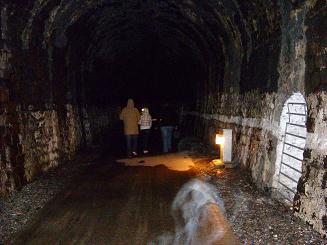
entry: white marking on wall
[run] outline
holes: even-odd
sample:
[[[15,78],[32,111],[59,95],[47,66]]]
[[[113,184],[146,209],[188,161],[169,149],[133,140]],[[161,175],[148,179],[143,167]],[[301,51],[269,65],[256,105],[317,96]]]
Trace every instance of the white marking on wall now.
[[[272,121],[268,119],[262,118],[259,119],[255,118],[244,118],[240,116],[231,116],[216,114],[202,113],[191,111],[186,111],[182,113],[185,115],[189,115],[202,118],[206,120],[216,120],[225,123],[233,124],[238,125],[244,127],[255,128],[259,128],[268,131],[276,137],[278,137],[278,132],[279,126],[277,121]]]
[[[297,183],[302,174],[302,170],[303,154],[306,143],[307,133],[306,124],[307,112],[307,108],[305,100],[301,93],[295,93],[285,102],[282,112],[280,120],[278,141],[276,157],[275,172],[273,187],[277,189],[280,194],[281,194],[291,203],[297,190]]]

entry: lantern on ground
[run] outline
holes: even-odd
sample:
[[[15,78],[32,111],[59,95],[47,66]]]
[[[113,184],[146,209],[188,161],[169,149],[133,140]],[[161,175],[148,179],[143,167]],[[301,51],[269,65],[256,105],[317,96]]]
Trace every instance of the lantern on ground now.
[[[214,161],[216,165],[222,164],[229,163],[232,161],[232,129],[223,129],[223,133],[221,134],[216,134],[215,143],[219,146],[220,152],[220,158]]]
[[[223,145],[225,141],[224,136],[220,134],[216,134],[216,140],[215,140],[217,145]]]
[[[216,134],[215,142],[217,146],[218,144],[219,150],[219,159],[222,163],[223,161],[223,152],[225,139],[223,135],[221,134]]]

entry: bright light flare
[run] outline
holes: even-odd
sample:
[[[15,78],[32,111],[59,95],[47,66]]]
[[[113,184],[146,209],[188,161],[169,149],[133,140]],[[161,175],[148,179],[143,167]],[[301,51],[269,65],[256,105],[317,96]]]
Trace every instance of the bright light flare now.
[[[223,135],[216,134],[215,144],[216,143],[218,145],[223,145],[225,141],[225,139]]]
[[[220,175],[224,173],[224,170],[223,169],[219,169],[217,170],[216,171],[216,175]]]

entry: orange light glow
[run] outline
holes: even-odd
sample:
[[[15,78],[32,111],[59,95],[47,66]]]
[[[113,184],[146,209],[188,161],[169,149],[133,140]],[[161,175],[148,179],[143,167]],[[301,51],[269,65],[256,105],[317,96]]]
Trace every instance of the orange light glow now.
[[[223,173],[224,171],[222,169],[218,169],[216,172],[216,175],[219,175]]]
[[[217,145],[223,145],[225,141],[224,136],[222,135],[216,134],[216,138],[215,141]]]

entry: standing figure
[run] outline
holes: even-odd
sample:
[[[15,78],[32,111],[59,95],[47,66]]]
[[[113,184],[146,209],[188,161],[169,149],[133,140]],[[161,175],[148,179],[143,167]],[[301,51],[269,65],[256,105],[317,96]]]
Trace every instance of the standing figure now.
[[[124,124],[124,133],[126,137],[127,147],[127,155],[128,157],[137,156],[137,144],[139,132],[138,124],[140,117],[140,115],[138,109],[134,107],[134,103],[132,99],[128,99],[127,106],[123,108],[123,109],[120,114],[120,120],[122,120]]]
[[[148,143],[150,132],[152,125],[152,118],[149,112],[149,109],[147,108],[143,108],[139,122],[141,132],[142,148],[144,154],[146,154],[149,152],[148,149]]]
[[[172,140],[174,128],[177,126],[177,118],[173,110],[173,109],[166,105],[162,108],[160,115],[160,127],[162,139],[163,147],[163,151],[164,153],[171,152],[172,150]]]

